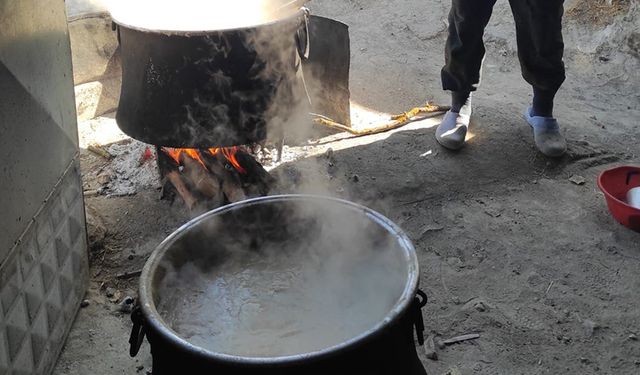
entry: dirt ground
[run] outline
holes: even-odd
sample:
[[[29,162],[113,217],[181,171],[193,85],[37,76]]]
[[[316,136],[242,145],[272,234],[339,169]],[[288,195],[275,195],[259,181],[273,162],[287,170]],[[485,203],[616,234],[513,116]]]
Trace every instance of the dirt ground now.
[[[557,99],[556,112],[569,141],[569,153],[561,160],[547,160],[534,149],[531,133],[520,116],[530,99],[530,90],[520,76],[512,17],[506,1],[499,1],[486,36],[487,48],[482,87],[474,99],[475,111],[471,138],[466,148],[454,154],[439,147],[433,135],[438,119],[420,121],[393,132],[360,138],[337,135],[288,148],[297,158],[274,169],[276,175],[303,183],[294,189],[284,182],[281,191],[322,193],[346,198],[375,208],[402,226],[416,245],[421,267],[420,285],[430,298],[424,314],[427,331],[438,339],[469,333],[480,333],[479,339],[438,349],[438,361],[429,360],[418,350],[430,375],[453,374],[640,374],[640,274],[640,235],[613,222],[594,180],[599,172],[615,164],[639,164],[640,74],[640,4],[632,0],[609,18],[608,24],[594,24],[591,18],[568,12],[565,25],[567,80]],[[117,278],[140,269],[157,244],[190,217],[181,205],[159,200],[159,189],[152,186],[125,197],[87,196],[86,203],[90,217],[92,281],[87,296],[88,306],[82,308],[54,373],[58,375],[133,374],[151,371],[149,348],[145,343],[136,359],[128,358],[129,315],[118,308],[125,296],[136,296],[137,276]],[[439,71],[442,65],[448,1],[429,0],[315,0],[311,10],[349,24],[352,44],[351,90],[354,107],[373,116],[401,112],[428,99],[447,104],[447,96],[440,88]],[[83,149],[82,160],[86,191],[99,187],[98,172],[110,163]],[[580,7],[585,2],[567,1],[567,7]],[[367,119],[355,116],[355,126]],[[325,157],[329,147],[334,156]]]

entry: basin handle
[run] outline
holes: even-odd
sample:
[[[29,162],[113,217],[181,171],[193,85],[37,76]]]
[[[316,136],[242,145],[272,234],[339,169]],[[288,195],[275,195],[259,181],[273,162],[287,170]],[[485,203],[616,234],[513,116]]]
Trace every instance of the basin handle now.
[[[129,340],[130,348],[130,356],[135,357],[139,351],[144,339],[146,333],[146,329],[144,323],[144,319],[141,308],[137,305],[133,310],[131,314],[131,318],[133,325],[131,333]]]
[[[419,345],[422,346],[424,343],[424,332],[425,328],[424,323],[422,312],[422,308],[427,304],[428,300],[427,295],[422,290],[418,289],[414,298],[413,304],[414,316],[414,325],[416,330],[417,340]]]
[[[626,185],[629,185],[631,181],[632,176],[636,175],[640,175],[640,171],[635,171],[629,171],[627,174],[626,181]]]

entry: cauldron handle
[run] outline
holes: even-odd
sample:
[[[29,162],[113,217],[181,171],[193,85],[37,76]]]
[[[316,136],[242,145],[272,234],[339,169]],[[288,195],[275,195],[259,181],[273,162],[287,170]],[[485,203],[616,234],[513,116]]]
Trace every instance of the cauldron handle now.
[[[130,356],[135,357],[139,351],[140,348],[144,340],[146,329],[144,323],[144,318],[141,310],[139,306],[136,306],[133,310],[131,314],[131,318],[133,325],[131,333],[129,340],[130,348]]]
[[[419,345],[422,346],[424,343],[424,332],[425,328],[422,313],[422,309],[427,303],[428,299],[426,294],[422,290],[418,289],[414,298],[413,306],[414,312],[414,325],[416,330],[417,340]]]
[[[303,8],[304,14],[304,29],[298,28],[295,34],[299,57],[303,60],[308,60],[310,52],[310,43],[309,20],[309,11],[307,8]]]
[[[112,21],[111,26],[112,32],[113,30],[116,34],[117,39],[118,43],[118,46],[120,46],[121,42],[120,34],[120,30],[119,26],[116,22]]]

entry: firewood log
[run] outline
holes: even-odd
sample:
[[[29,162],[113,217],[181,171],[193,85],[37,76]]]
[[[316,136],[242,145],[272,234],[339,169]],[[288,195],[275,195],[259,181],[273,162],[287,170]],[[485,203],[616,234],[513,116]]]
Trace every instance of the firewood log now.
[[[177,170],[166,173],[165,178],[172,184],[179,195],[183,200],[189,210],[192,210],[196,205],[197,200],[189,190],[180,173]]]
[[[198,161],[183,153],[180,158],[184,168],[182,172],[193,188],[196,191],[208,200],[213,204],[219,206],[224,203],[223,190],[222,192],[220,181],[209,173],[209,171]]]

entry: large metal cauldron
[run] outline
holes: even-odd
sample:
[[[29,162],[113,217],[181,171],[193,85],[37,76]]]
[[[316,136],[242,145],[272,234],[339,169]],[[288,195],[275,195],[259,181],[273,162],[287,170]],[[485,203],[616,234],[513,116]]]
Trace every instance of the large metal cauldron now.
[[[322,197],[299,195],[265,197],[245,201],[206,213],[183,226],[159,245],[146,264],[140,280],[140,304],[132,316],[134,325],[130,341],[132,355],[136,355],[145,334],[151,346],[154,375],[185,373],[192,375],[205,374],[344,374],[417,375],[426,373],[417,355],[413,332],[417,332],[418,342],[422,344],[423,324],[421,310],[427,299],[418,289],[419,270],[415,250],[407,237],[397,226],[381,215],[367,208],[346,201]],[[371,241],[372,247],[363,247],[365,258],[339,265],[346,274],[376,275],[379,282],[393,284],[388,288],[376,288],[379,298],[391,301],[388,310],[357,334],[311,351],[290,353],[272,356],[235,354],[194,345],[177,332],[161,306],[181,304],[187,296],[167,290],[166,281],[174,271],[190,265],[209,273],[231,266],[225,262],[237,252],[253,253],[262,256],[269,242],[278,251],[306,246],[313,231],[323,234],[315,240],[330,239],[342,242],[365,238]],[[368,257],[377,254],[392,255],[387,258],[399,272],[391,274],[362,267]],[[356,223],[354,232],[342,231],[342,227]],[[352,246],[343,247],[338,244],[337,250],[348,254]],[[349,317],[343,316],[334,323],[349,324]],[[365,297],[359,294],[351,300],[357,305]],[[356,284],[347,283],[340,288],[347,289]],[[394,291],[392,295],[384,295],[386,289]],[[333,295],[323,300],[330,304]],[[395,286],[391,280],[401,280]]]
[[[298,50],[306,47],[306,13],[302,9],[298,13],[268,24],[237,29],[193,32],[150,30],[114,20],[117,29],[122,59],[122,90],[116,118],[119,128],[132,137],[150,144],[178,147],[203,147],[242,145],[263,140],[266,136],[266,125],[278,115],[284,122],[291,111],[300,59]]]

